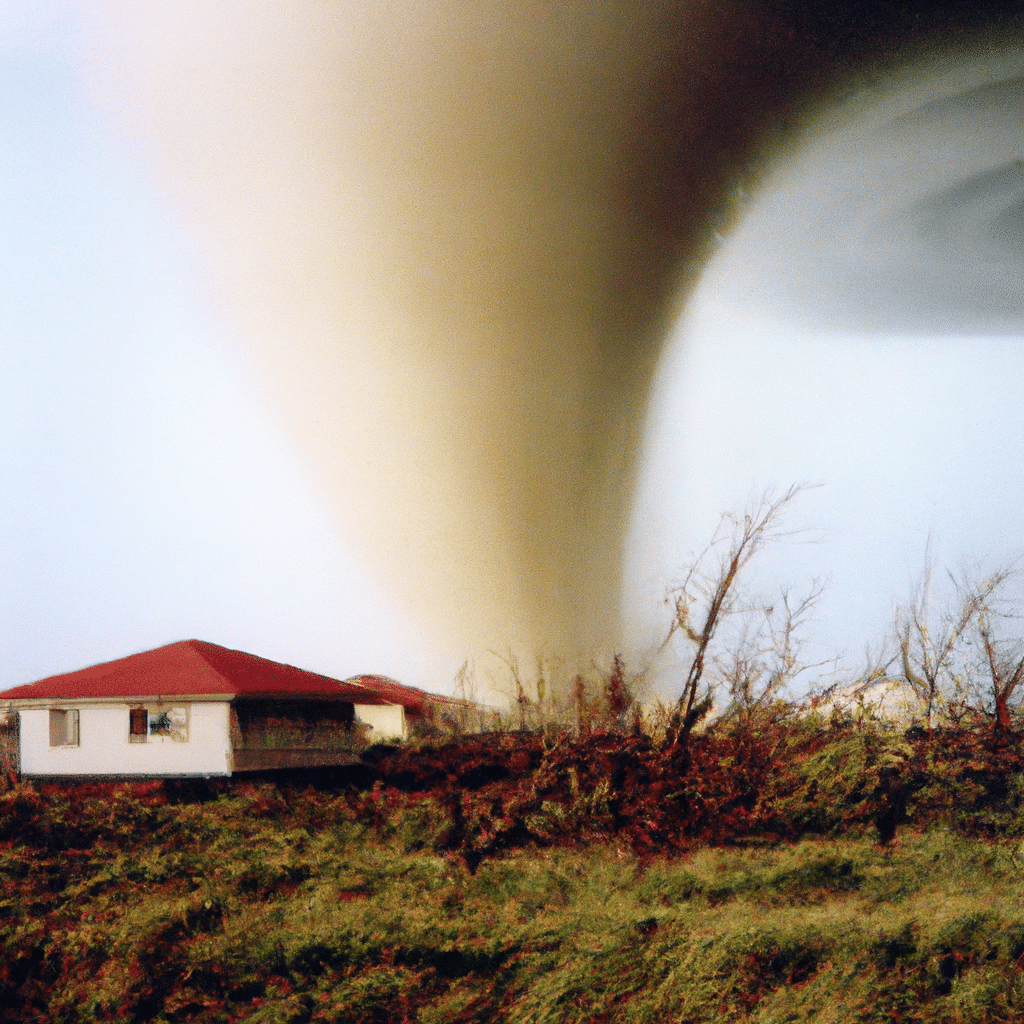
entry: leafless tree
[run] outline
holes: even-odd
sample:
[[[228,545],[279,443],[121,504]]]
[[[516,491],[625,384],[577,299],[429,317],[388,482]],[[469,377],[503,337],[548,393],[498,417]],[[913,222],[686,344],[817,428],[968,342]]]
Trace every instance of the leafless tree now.
[[[457,702],[454,706],[449,717],[453,734],[457,739],[470,732],[479,733],[483,728],[483,717],[480,704],[474,664],[466,658],[456,674],[454,681],[454,696]]]
[[[1004,735],[1012,730],[1010,704],[1014,694],[1024,682],[1024,657],[1020,641],[1001,642],[994,636],[991,617],[987,612],[983,612],[979,617],[979,632],[985,655],[991,687],[994,731]]]
[[[995,594],[1006,582],[1013,570],[1008,567],[999,568],[983,579],[977,580],[965,573],[959,580],[950,574],[955,596],[946,609],[936,612],[931,602],[932,570],[930,554],[926,554],[925,566],[914,597],[897,611],[895,629],[904,678],[924,705],[926,729],[931,733],[935,711],[943,698],[948,703],[956,690],[964,687],[956,675],[956,667],[964,661],[970,632],[979,624],[991,605]]]
[[[792,598],[789,589],[783,588],[778,599],[771,606],[752,611],[737,641],[722,655],[716,659],[716,674],[725,685],[729,700],[729,706],[724,716],[746,720],[762,715],[777,705],[790,706],[785,697],[788,687],[806,671],[834,664],[834,660],[808,664],[800,656],[803,645],[802,631],[813,616],[814,610],[825,590],[825,583],[817,578],[803,598]]]
[[[500,654],[496,651],[491,652],[502,660],[512,677],[512,682],[515,687],[515,701],[518,711],[520,732],[526,732],[526,724],[527,710],[532,702],[526,694],[526,690],[522,683],[522,677],[519,673],[519,659],[510,650],[507,656]]]
[[[780,536],[780,521],[785,510],[804,488],[794,484],[779,498],[769,492],[741,517],[736,514],[724,514],[712,541],[690,569],[683,583],[670,593],[669,600],[674,606],[674,616],[662,649],[681,636],[692,649],[683,690],[673,709],[665,737],[666,747],[686,745],[693,728],[712,709],[711,689],[701,687],[716,633],[725,618],[737,611],[738,581],[742,572],[769,541]],[[714,570],[707,566],[714,552],[720,553]]]
[[[980,648],[979,682],[975,685],[977,701],[969,710],[990,716],[995,733],[1002,735],[1012,732],[1013,724],[1011,710],[1015,694],[1024,690],[1024,640],[1021,636],[1019,602],[1013,602],[994,591],[977,615],[977,630]],[[1017,562],[1012,562],[1001,571],[1000,586],[1017,573]],[[1006,623],[1014,623],[1013,627],[1008,630]]]
[[[510,650],[506,655],[493,650],[489,652],[502,664],[509,674],[511,685],[511,694],[506,687],[496,681],[491,677],[496,689],[500,692],[504,689],[511,702],[515,707],[513,713],[519,732],[526,732],[529,719],[532,723],[533,713],[533,703],[527,693],[521,672],[519,658]]]

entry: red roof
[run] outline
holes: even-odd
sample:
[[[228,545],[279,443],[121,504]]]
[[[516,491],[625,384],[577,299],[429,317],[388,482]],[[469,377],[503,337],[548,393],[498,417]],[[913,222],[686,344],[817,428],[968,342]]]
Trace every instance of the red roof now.
[[[468,702],[428,692],[402,684],[388,677],[373,675],[360,675],[345,680],[346,683],[360,686],[379,694],[390,703],[401,704],[414,715],[423,714],[425,706],[429,704],[448,706],[471,706]]]
[[[145,652],[0,692],[0,700],[63,699],[118,697],[134,699],[177,696],[218,695],[279,697],[303,697],[340,700],[367,705],[406,703],[399,692],[418,695],[420,709],[426,693],[393,682],[387,694],[353,680],[344,682],[203,641],[185,640]]]

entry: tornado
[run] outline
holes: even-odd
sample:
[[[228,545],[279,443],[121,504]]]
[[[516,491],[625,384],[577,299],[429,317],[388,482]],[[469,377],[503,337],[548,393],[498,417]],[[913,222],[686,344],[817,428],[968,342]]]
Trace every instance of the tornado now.
[[[1022,90],[1007,65],[943,87],[873,118],[874,187],[848,169],[865,154],[834,124],[809,176],[784,177],[818,109],[849,109],[850,98],[933,50],[964,58],[993,44],[1013,50],[1021,25],[1011,5],[899,5],[615,0],[595,4],[453,0],[367,4],[277,0],[79,0],[91,99],[187,232],[204,265],[210,303],[257,373],[336,510],[339,527],[420,627],[450,651],[552,651],[583,660],[617,647],[623,554],[651,381],[667,334],[722,238],[744,230],[748,199],[768,182],[784,184],[755,211],[778,237],[795,240],[769,267],[738,257],[729,279],[758,302],[788,302],[808,314],[880,325],[908,317],[962,332],[983,322],[1018,330],[1022,157],[1005,124]],[[966,157],[910,186],[886,155],[977,130],[969,111],[980,104],[994,113],[984,158]],[[828,225],[846,204],[857,233],[830,247]],[[942,284],[954,264],[966,272],[953,291]],[[810,268],[799,252],[828,253]]]

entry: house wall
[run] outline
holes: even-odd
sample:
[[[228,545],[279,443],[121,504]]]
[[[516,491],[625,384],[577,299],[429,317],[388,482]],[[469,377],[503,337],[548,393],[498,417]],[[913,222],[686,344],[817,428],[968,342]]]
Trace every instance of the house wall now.
[[[168,737],[147,737],[146,742],[129,742],[129,704],[79,705],[79,745],[75,747],[51,747],[49,743],[49,708],[27,708],[21,710],[21,770],[23,775],[226,775],[230,770],[229,709],[228,702],[193,702],[189,705],[188,739],[179,740]],[[74,703],[66,702],[54,707],[75,708]]]
[[[404,709],[403,705],[384,705],[378,706],[357,704],[354,708],[356,721],[372,727],[368,737],[371,742],[394,739],[403,739],[407,736]]]

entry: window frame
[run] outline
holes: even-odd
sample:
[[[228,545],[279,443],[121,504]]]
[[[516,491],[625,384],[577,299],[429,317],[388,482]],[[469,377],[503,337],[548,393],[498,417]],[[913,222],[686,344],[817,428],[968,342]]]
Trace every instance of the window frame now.
[[[128,738],[130,743],[171,742],[188,742],[190,738],[191,710],[188,703],[172,704],[154,703],[152,704],[134,704],[129,706]]]
[[[48,717],[49,733],[49,745],[50,749],[75,748],[80,747],[80,710],[75,708],[50,708]]]

